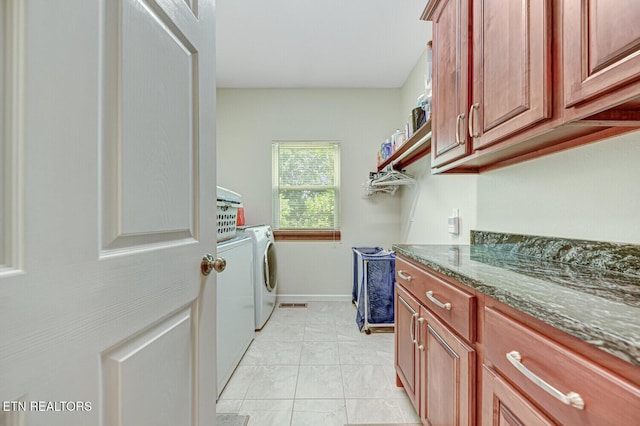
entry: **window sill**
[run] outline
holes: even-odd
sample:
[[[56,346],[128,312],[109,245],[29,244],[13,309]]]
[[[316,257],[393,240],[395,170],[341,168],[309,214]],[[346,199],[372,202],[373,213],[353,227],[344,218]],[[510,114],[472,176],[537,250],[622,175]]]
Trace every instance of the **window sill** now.
[[[276,241],[340,241],[341,237],[341,232],[338,230],[274,230],[273,234]]]

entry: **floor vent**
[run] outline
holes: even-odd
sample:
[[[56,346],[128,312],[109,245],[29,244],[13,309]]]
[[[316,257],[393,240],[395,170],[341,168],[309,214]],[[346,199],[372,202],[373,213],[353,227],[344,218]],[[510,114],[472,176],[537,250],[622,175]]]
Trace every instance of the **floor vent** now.
[[[307,308],[309,304],[305,303],[280,303],[279,306],[279,308]]]

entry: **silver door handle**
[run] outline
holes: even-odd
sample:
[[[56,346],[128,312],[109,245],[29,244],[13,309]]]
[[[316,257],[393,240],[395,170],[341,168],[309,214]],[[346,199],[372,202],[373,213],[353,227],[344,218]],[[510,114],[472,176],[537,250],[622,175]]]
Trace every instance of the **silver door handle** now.
[[[415,321],[418,316],[418,314],[404,299],[404,298],[399,295],[398,294],[398,299],[412,314],[410,321],[410,337],[413,344],[416,344],[417,342],[415,335]]]
[[[418,319],[417,328],[417,335],[416,337],[417,349],[421,351],[424,351],[424,344],[420,344],[419,339],[421,334],[422,326],[422,325],[425,320],[425,319],[421,317]]]
[[[474,125],[474,118],[476,114],[475,112],[478,111],[479,107],[479,103],[475,103],[470,107],[469,114],[468,128],[470,137],[474,138],[478,138],[479,137],[479,133],[473,131]]]
[[[219,273],[225,270],[227,261],[223,257],[218,258],[214,258],[212,254],[207,254],[202,258],[201,265],[201,271],[204,276],[208,276],[211,272],[213,270]]]
[[[415,329],[416,325],[415,321],[419,314],[415,313],[411,316],[410,325],[410,335],[411,341],[414,345],[417,344],[416,332]]]
[[[584,401],[578,393],[574,392],[570,392],[565,395],[561,392],[543,380],[522,364],[522,358],[519,352],[515,351],[511,351],[505,355],[509,361],[514,367],[535,384],[558,400],[565,404],[576,408],[583,411],[585,405]]]
[[[451,310],[451,304],[448,302],[444,303],[440,301],[433,296],[433,291],[427,291],[426,294],[427,298],[439,307],[446,310]]]
[[[464,145],[465,141],[460,136],[460,122],[465,118],[465,114],[464,113],[460,114],[456,117],[456,131],[455,133],[457,146],[462,145]]]
[[[404,272],[403,270],[398,270],[397,272],[399,277],[409,282],[412,280],[412,277]]]

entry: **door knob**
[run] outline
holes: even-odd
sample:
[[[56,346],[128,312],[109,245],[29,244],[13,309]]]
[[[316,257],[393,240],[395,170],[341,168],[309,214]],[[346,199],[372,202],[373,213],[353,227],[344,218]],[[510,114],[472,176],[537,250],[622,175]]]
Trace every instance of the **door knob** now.
[[[218,258],[214,258],[212,254],[207,254],[202,258],[201,267],[201,271],[204,276],[208,276],[211,272],[214,269],[219,273],[225,270],[226,266],[226,261],[223,257]]]

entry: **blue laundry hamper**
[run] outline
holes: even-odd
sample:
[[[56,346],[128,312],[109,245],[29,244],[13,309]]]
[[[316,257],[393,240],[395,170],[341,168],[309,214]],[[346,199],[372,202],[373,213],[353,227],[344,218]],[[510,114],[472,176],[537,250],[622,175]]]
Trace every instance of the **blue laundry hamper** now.
[[[394,327],[394,289],[395,267],[395,254],[378,247],[353,247],[353,266],[354,280],[352,294],[352,302],[357,306],[356,322],[360,330],[370,334],[371,328]]]

